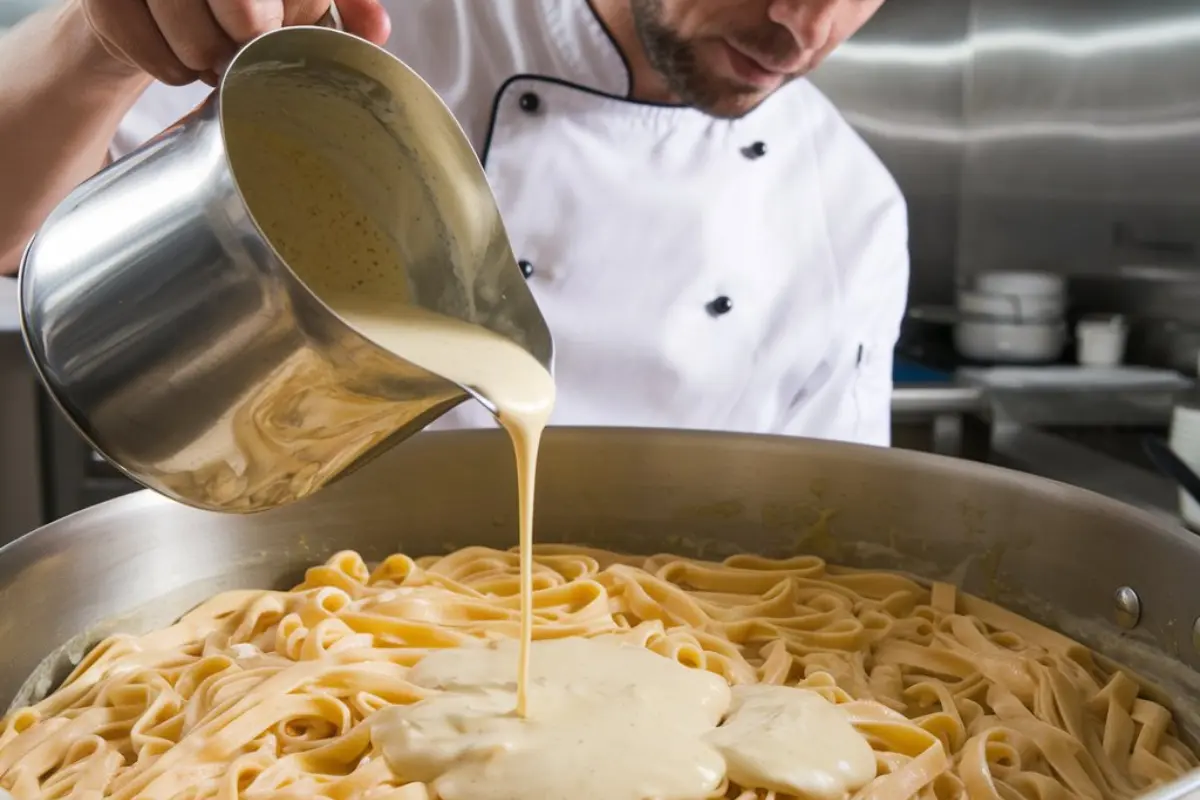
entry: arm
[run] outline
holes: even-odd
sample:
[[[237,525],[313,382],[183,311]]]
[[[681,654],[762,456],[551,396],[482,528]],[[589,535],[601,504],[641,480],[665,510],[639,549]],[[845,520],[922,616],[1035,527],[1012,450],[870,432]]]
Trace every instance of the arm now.
[[[108,145],[122,117],[151,80],[143,72],[115,61],[95,39],[78,5],[69,3],[32,15],[0,39],[0,114],[0,175],[4,176],[0,200],[0,275],[15,275],[25,245],[43,219],[78,184],[104,165]]]

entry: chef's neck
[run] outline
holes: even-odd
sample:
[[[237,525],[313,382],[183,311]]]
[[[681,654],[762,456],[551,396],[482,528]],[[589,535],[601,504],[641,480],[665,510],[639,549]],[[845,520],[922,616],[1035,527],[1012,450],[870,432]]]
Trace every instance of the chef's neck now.
[[[638,101],[658,103],[678,103],[679,99],[670,89],[665,78],[651,64],[636,29],[631,9],[631,0],[590,0],[594,11],[609,31],[624,56],[630,70],[630,98]]]

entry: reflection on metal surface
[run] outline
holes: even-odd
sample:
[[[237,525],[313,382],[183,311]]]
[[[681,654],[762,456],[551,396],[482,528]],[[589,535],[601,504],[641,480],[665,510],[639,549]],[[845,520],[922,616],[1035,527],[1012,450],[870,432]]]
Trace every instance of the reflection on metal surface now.
[[[1132,261],[1167,258],[1194,265],[1200,257],[1200,83],[1200,7],[1192,0],[1101,0],[1046,3],[1039,0],[910,0],[888,3],[858,37],[842,46],[814,77],[895,174],[910,204],[914,303],[945,302],[959,273],[998,268],[1033,267],[1069,273],[1106,272]]]
[[[893,417],[904,417],[908,415],[927,415],[943,413],[970,413],[982,411],[985,407],[985,400],[983,390],[976,386],[942,385],[907,385],[896,387],[892,393],[891,408]]]
[[[979,387],[944,384],[906,384],[895,387],[892,394],[892,446],[897,447],[986,462],[990,449],[990,422],[986,417],[986,397]]]
[[[210,509],[250,513],[311,495],[469,396],[466,390],[370,343],[331,312],[278,255],[296,241],[271,238],[255,220],[265,206],[240,188],[264,155],[237,132],[248,124],[300,139],[328,160],[366,214],[375,214],[416,304],[508,335],[548,366],[553,353],[548,329],[517,266],[479,161],[445,106],[422,80],[389,54],[345,33],[315,27],[284,29],[261,37],[240,52],[214,95],[184,121],[80,186],[48,219],[27,252],[20,279],[23,322],[31,355],[55,401],[97,449],[138,481],[183,502]],[[306,238],[304,254],[327,262],[338,238],[328,205],[316,199],[313,225],[324,235]],[[283,171],[275,177],[299,196],[302,177]]]
[[[959,255],[964,271],[1020,266],[1047,266],[1062,272],[1106,271],[1145,254],[1141,243],[1159,240],[1200,243],[1200,160],[1190,156],[1200,148],[1200,8],[1191,0],[1158,0],[1136,4],[1112,0],[1048,4],[1031,0],[976,3],[971,42],[1011,31],[1009,46],[975,49],[964,109],[968,129],[1010,133],[971,141],[965,151]]]
[[[1137,800],[1200,800],[1200,770],[1196,770],[1185,775],[1172,783],[1158,787],[1151,791],[1140,796]]]
[[[901,43],[879,43],[867,45],[853,41],[845,43],[838,51],[838,59],[864,65],[871,64],[893,68],[918,67],[940,68],[964,65],[977,54],[1000,52],[1015,55],[1023,51],[1030,55],[1047,54],[1063,57],[1119,56],[1123,50],[1157,50],[1172,47],[1200,47],[1200,18],[1185,17],[1181,19],[1148,22],[1134,21],[1119,29],[1107,28],[1071,33],[1023,28],[993,31],[983,30],[972,32],[969,42],[935,43],[916,45]],[[1145,4],[1144,10],[1152,10],[1151,4]],[[1082,8],[1082,4],[1074,3],[1075,9]]]
[[[1115,620],[1120,627],[1127,630],[1136,627],[1140,619],[1141,611],[1141,602],[1137,593],[1131,587],[1122,586],[1114,594]]]
[[[956,257],[964,125],[965,65],[959,60],[940,61],[938,54],[954,53],[967,46],[970,3],[962,0],[907,0],[885,3],[876,16],[853,40],[842,45],[812,77],[869,143],[895,177],[908,202],[910,213],[911,301],[926,303],[948,302],[952,297],[953,267]]]
[[[1153,514],[1167,524],[1179,526],[1177,490],[1175,485],[1154,472],[1103,453],[1065,438],[1030,426],[1001,422],[993,427],[992,450],[995,463],[1045,478],[1070,484],[1140,508]]]
[[[920,125],[876,119],[860,114],[848,113],[844,117],[860,131],[890,138],[923,141],[931,144],[962,145],[1024,139],[1057,138],[1080,138],[1103,139],[1114,143],[1151,142],[1158,140],[1200,136],[1200,120],[1182,120],[1163,123],[1128,123],[1106,124],[1071,120],[999,124],[968,129]]]

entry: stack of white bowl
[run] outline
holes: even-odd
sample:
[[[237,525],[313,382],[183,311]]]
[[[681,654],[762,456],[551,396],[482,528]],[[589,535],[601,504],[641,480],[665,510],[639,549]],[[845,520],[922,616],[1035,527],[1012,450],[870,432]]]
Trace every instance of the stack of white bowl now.
[[[1032,364],[1055,362],[1061,357],[1066,341],[1066,282],[1064,277],[1048,272],[981,272],[957,293],[957,319],[954,332],[955,345],[960,355],[974,361],[988,363]]]

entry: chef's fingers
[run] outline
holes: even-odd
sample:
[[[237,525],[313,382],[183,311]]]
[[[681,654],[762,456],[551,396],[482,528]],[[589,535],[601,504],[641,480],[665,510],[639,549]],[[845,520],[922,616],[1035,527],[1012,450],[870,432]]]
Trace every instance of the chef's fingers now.
[[[384,44],[390,35],[391,25],[389,16],[378,0],[336,0],[344,25],[347,31],[378,45]]]
[[[216,18],[235,41],[243,42],[269,30],[282,26],[311,25],[319,21],[328,12],[331,0],[208,0]],[[379,0],[338,0],[337,5],[345,27],[349,32],[378,44],[384,43],[390,33],[390,21]]]
[[[311,25],[319,21],[328,11],[330,4],[330,0],[284,0],[284,26],[299,25]],[[339,2],[338,6],[339,12],[342,6]]]
[[[229,37],[238,44],[244,44],[259,35],[283,26],[285,16],[285,0],[208,0],[207,4],[213,17]],[[173,0],[173,2],[202,3],[204,0]]]
[[[178,58],[160,30],[145,0],[84,0],[82,7],[89,25],[105,47],[115,57],[133,67],[139,68],[158,80],[169,85],[185,85],[196,80],[196,71],[189,68]]]
[[[213,85],[239,46],[264,33],[286,24],[315,24],[328,11],[330,0],[79,0],[90,26],[109,52],[117,59],[169,85],[185,85],[199,78]],[[384,43],[390,32],[390,20],[378,0],[339,0],[338,8],[348,31],[378,44]]]
[[[149,8],[160,31],[179,61],[195,73],[207,73],[228,62],[235,53],[236,45],[217,21],[207,4],[196,0],[147,0]]]

